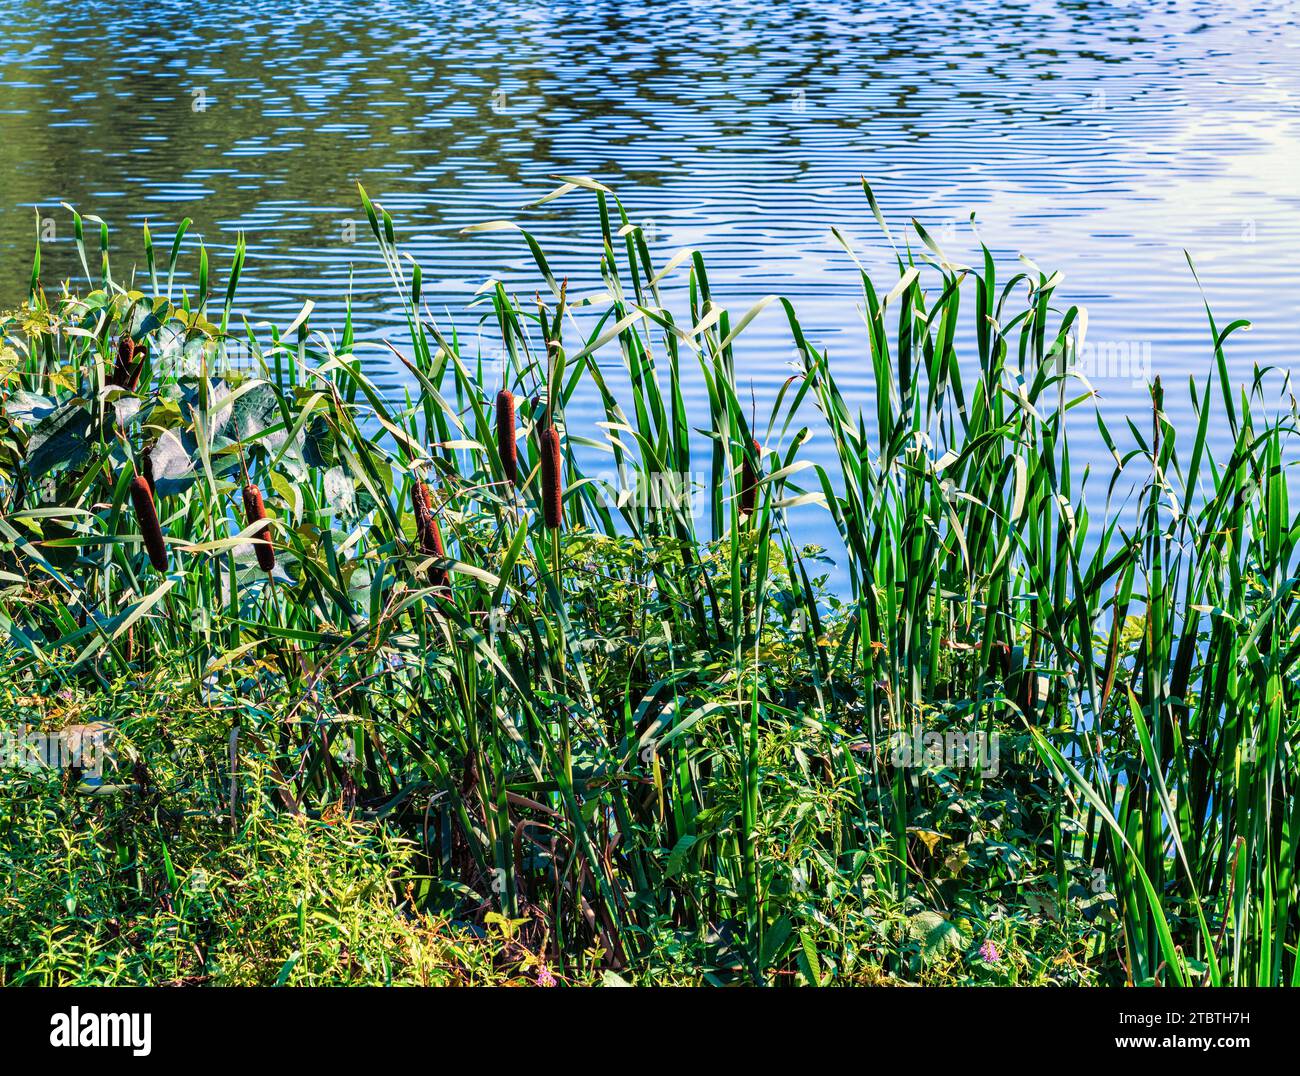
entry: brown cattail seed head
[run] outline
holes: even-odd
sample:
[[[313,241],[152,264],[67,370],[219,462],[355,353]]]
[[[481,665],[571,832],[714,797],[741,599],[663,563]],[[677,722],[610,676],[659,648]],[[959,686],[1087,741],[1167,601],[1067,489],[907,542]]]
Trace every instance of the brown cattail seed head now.
[[[428,518],[428,554],[434,557],[445,558],[445,550],[437,519],[430,510]],[[428,579],[430,585],[445,591],[448,583],[448,572],[446,568],[435,565],[429,568]]]
[[[142,476],[136,476],[130,482],[130,493],[141,534],[152,566],[159,572],[165,572],[167,568],[167,558],[165,546],[154,503],[153,496],[148,483]]]
[[[543,431],[540,436],[542,489],[545,526],[551,529],[561,528],[563,521],[562,498],[562,479],[560,445],[558,430],[552,425]]]
[[[505,388],[498,393],[496,400],[496,412],[497,444],[505,475],[512,485],[517,482],[517,458],[515,416],[515,402],[512,393]]]
[[[1000,640],[993,642],[991,656],[991,663],[998,676],[1005,681],[1010,678],[1012,669],[1012,649],[1009,643]]]
[[[115,367],[109,381],[111,385],[134,391],[138,386],[144,362],[144,349],[137,347],[132,337],[127,333],[122,333],[117,342]]]
[[[262,495],[257,485],[249,483],[242,490],[247,524],[251,525],[256,522],[261,522],[267,518]],[[261,570],[269,573],[273,571],[275,566],[275,557],[274,550],[266,534],[269,529],[264,527],[253,540],[253,544],[258,564]]]
[[[743,514],[753,516],[756,505],[757,489],[759,479],[756,462],[761,454],[761,448],[756,440],[751,440],[750,445],[753,454],[746,452],[742,462],[742,471],[740,509]]]
[[[425,483],[417,481],[413,489],[413,504],[417,533],[417,539],[421,553],[427,557],[445,558],[445,549],[437,520],[433,511],[432,494]],[[428,580],[432,587],[446,588],[448,580],[448,574],[445,568],[435,565],[429,568]]]
[[[416,534],[417,542],[422,552],[427,552],[428,538],[428,522],[431,517],[431,496],[425,484],[417,479],[412,488],[412,504],[416,527]]]

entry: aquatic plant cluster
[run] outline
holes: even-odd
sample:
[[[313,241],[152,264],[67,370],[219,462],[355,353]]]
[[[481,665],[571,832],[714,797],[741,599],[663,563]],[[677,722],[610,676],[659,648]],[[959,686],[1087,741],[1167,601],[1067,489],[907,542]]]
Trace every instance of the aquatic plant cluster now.
[[[1299,982],[1296,539],[1284,468],[1295,408],[1270,416],[1265,374],[1234,390],[1224,351],[1240,323],[1209,322],[1206,376],[1189,380],[1197,428],[1173,430],[1156,381],[1148,412],[1112,430],[1070,357],[1084,331],[1079,310],[1055,306],[1059,277],[1029,267],[1003,281],[988,250],[977,267],[953,263],[920,225],[900,243],[864,190],[898,262],[887,292],[861,271],[865,340],[876,388],[870,410],[852,407],[787,301],[768,298],[736,318],[712,294],[703,258],[688,250],[657,266],[643,231],[602,183],[575,177],[554,194],[595,199],[602,290],[576,297],[526,230],[540,292],[519,296],[493,281],[475,301],[503,356],[477,351],[425,309],[420,267],[400,254],[390,214],[360,195],[407,320],[397,352],[413,387],[402,402],[385,399],[357,358],[351,315],[337,334],[313,331],[307,311],[284,331],[232,326],[243,244],[216,295],[205,250],[188,288],[175,284],[185,226],[162,259],[145,229],[142,283],[112,277],[106,225],[92,272],[81,217],[73,221],[88,285],[53,293],[34,266],[29,300],[4,318],[0,421],[0,706],[7,735],[101,736],[103,765],[34,766],[21,750],[0,773],[0,974],[6,982],[201,981],[235,982],[568,981],[1282,984]],[[798,367],[760,414],[743,389],[744,329],[767,308],[789,321]],[[1105,483],[1072,466],[1066,424],[1089,414],[1115,461]],[[840,548],[801,545],[795,509],[830,512]],[[605,421],[581,431],[564,418],[575,393],[599,401]],[[611,457],[622,485],[583,471],[584,453]],[[631,495],[630,486],[671,491],[700,470],[697,497]],[[813,432],[834,444],[830,466],[800,454]],[[700,379],[708,409],[687,413],[687,374]],[[845,587],[827,587],[828,559],[845,570]],[[1227,432],[1227,454],[1210,451],[1210,428]],[[249,361],[226,368],[232,343]]]

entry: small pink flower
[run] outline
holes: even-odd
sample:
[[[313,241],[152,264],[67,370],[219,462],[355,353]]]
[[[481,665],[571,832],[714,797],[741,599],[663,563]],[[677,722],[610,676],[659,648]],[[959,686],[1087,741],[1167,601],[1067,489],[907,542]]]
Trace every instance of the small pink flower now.
[[[535,982],[537,986],[544,987],[552,987],[556,985],[556,980],[549,968],[545,965],[539,965],[537,970]]]
[[[979,949],[979,956],[986,962],[992,964],[999,963],[1001,958],[997,948],[991,939],[987,939]]]

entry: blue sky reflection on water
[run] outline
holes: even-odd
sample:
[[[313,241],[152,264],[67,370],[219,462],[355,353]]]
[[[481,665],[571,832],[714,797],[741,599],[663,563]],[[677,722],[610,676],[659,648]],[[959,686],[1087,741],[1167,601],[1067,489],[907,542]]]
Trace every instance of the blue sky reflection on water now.
[[[716,295],[738,312],[771,291],[791,297],[813,342],[829,349],[841,388],[865,403],[872,392],[852,263],[829,233],[838,226],[873,270],[888,275],[890,252],[859,191],[865,175],[898,235],[915,216],[961,261],[977,250],[970,213],[1009,277],[1022,254],[1065,275],[1059,299],[1087,306],[1102,412],[1117,423],[1149,408],[1146,376],[1161,373],[1174,421],[1188,421],[1187,375],[1204,376],[1212,355],[1200,297],[1182,251],[1191,253],[1219,320],[1251,319],[1228,353],[1234,379],[1247,381],[1255,364],[1289,369],[1300,330],[1300,85],[1296,3],[1029,3],[906,5],[563,2],[188,5],[0,1],[0,134],[8,150],[0,178],[0,308],[22,299],[34,237],[34,209],[56,221],[57,239],[43,250],[47,280],[78,273],[63,200],[111,222],[116,267],[141,259],[138,228],[146,218],[161,241],[188,215],[221,269],[240,230],[250,241],[240,303],[249,318],[288,324],[308,297],[317,303],[313,326],[337,330],[349,288],[371,370],[395,392],[405,374],[380,339],[402,346],[400,312],[365,229],[354,187],[358,181],[395,216],[407,251],[422,264],[431,308],[473,334],[475,319],[464,303],[490,274],[532,290],[538,277],[517,235],[460,235],[464,225],[506,216],[526,224],[577,287],[595,283],[598,245],[593,202],[577,195],[526,211],[557,174],[592,174],[615,187],[636,220],[651,221],[661,262],[686,245],[704,252]],[[740,380],[764,411],[788,373],[793,349],[783,315],[773,306],[744,333]],[[1112,463],[1090,421],[1078,424],[1074,458],[1108,475]],[[829,443],[814,438],[805,452],[824,462]],[[595,422],[582,403],[569,421]],[[704,405],[694,380],[688,404]]]

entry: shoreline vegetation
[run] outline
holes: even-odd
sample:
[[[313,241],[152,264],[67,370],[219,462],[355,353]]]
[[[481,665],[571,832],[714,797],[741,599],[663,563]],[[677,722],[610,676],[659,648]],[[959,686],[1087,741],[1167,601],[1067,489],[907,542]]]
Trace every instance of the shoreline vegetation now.
[[[360,195],[408,324],[395,350],[411,377],[405,401],[385,400],[355,356],[351,312],[338,334],[315,332],[308,318],[262,333],[232,318],[245,247],[241,238],[220,292],[202,248],[190,289],[175,285],[186,228],[164,249],[144,229],[144,271],[113,277],[106,224],[97,251],[74,216],[85,286],[49,288],[36,255],[29,300],[0,318],[0,712],[8,755],[0,780],[0,984],[482,983],[1284,985],[1299,983],[1296,537],[1285,468],[1296,413],[1263,385],[1233,386],[1224,352],[1244,322],[1207,321],[1207,366],[1189,381],[1195,424],[1174,430],[1156,379],[1146,413],[1109,423],[1071,360],[1085,326],[1050,273],[953,264],[921,226],[894,236],[864,183],[867,205],[897,253],[897,275],[882,284],[861,271],[864,345],[877,389],[869,411],[851,407],[787,301],[771,298],[736,317],[713,294],[698,252],[660,262],[610,189],[577,177],[552,195],[593,201],[602,245],[600,294],[576,296],[531,234],[506,221],[537,266],[535,294],[485,286],[474,302],[500,353],[469,346],[425,308],[420,268],[401,253],[390,214]],[[788,322],[798,366],[773,400],[754,401],[744,387],[745,328],[763,312]],[[1071,458],[1066,414],[1095,418],[1115,471],[1086,475]],[[804,545],[791,511],[829,511],[839,547]],[[564,418],[575,393],[598,402],[605,421],[581,428]],[[835,449],[827,466],[800,451],[814,434]],[[610,460],[613,485],[580,467],[590,455]],[[702,379],[701,407],[687,409],[685,378]]]

